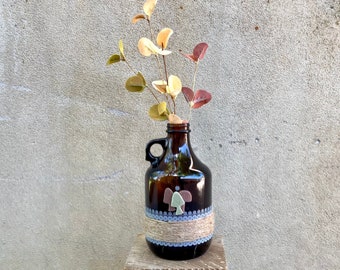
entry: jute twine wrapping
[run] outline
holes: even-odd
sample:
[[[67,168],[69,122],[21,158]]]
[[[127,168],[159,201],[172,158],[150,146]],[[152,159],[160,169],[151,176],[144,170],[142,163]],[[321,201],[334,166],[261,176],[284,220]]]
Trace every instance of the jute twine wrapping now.
[[[177,243],[194,241],[198,239],[212,235],[214,228],[214,212],[205,217],[189,221],[170,221],[166,222],[153,219],[145,217],[145,232],[146,236],[156,240],[161,241]]]

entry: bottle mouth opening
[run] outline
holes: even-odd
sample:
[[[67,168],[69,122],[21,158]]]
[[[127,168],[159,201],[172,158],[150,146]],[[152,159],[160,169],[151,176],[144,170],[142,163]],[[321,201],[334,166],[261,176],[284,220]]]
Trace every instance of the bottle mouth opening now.
[[[167,133],[189,133],[191,131],[189,123],[184,123],[178,124],[168,123],[167,126]]]

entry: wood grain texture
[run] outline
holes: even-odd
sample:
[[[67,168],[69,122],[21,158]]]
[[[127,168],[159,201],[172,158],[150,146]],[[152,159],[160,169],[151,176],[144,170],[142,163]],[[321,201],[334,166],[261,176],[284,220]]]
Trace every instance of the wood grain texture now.
[[[153,254],[148,248],[146,243],[144,234],[139,234],[136,238],[135,242],[126,261],[125,265],[124,270],[166,270],[175,270],[179,269],[184,270],[189,269],[220,270],[227,270],[227,265],[224,248],[223,241],[221,237],[215,236],[209,249],[205,254],[197,258],[191,260],[181,261],[175,261],[165,260],[158,257]]]

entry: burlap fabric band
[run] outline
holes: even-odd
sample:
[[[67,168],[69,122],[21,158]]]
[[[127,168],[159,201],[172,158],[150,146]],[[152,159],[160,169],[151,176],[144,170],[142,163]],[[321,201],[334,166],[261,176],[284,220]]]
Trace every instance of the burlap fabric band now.
[[[207,237],[213,234],[214,226],[214,213],[210,212],[212,213],[204,217],[188,221],[168,221],[168,222],[157,220],[147,217],[145,217],[145,231],[146,237],[159,241],[178,243],[195,241],[198,239]]]

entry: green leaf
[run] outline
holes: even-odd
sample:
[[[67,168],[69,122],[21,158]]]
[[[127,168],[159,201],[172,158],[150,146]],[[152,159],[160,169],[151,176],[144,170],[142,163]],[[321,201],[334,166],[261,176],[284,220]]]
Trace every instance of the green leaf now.
[[[121,58],[120,55],[116,54],[112,55],[111,55],[107,61],[106,65],[109,65],[120,62]]]
[[[167,108],[166,102],[162,101],[164,102],[162,102],[158,104],[153,105],[149,110],[149,116],[154,120],[160,121],[164,121],[168,119],[169,111]]]
[[[137,75],[130,77],[126,82],[125,86],[128,91],[133,92],[141,92],[145,89],[146,85],[146,82],[144,76],[139,72],[138,71]]]

